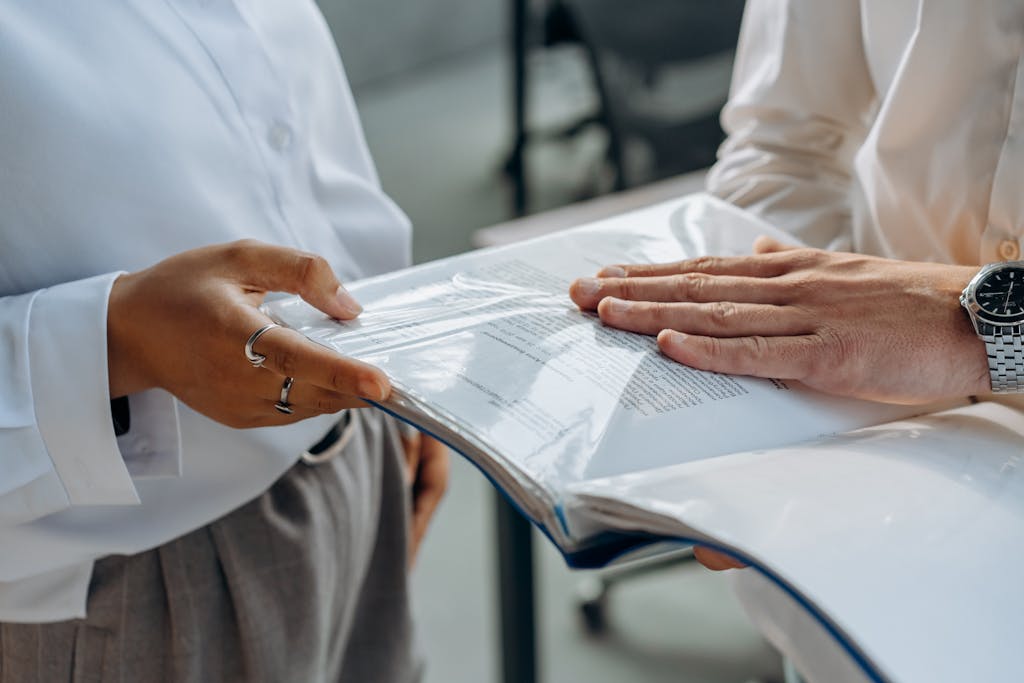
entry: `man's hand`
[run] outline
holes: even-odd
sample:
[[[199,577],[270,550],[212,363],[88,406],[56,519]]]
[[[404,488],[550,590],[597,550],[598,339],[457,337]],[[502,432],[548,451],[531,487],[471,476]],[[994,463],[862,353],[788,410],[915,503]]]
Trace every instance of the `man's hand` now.
[[[722,571],[730,569],[738,569],[745,568],[746,565],[721,552],[702,546],[694,546],[694,556],[696,560],[706,568],[715,571]]]
[[[412,493],[412,516],[410,533],[409,562],[411,567],[415,560],[429,524],[447,488],[450,467],[449,449],[442,443],[431,437],[416,432],[402,437],[406,458],[406,477]]]
[[[688,366],[716,372],[795,380],[827,393],[889,402],[914,403],[987,393],[991,390],[985,350],[959,304],[958,296],[977,268],[911,262],[785,246],[771,239],[759,238],[753,256],[699,259],[659,265],[627,265],[604,268],[596,279],[576,280],[569,293],[582,310],[596,310],[605,325],[658,336],[658,345],[664,354]]]
[[[151,388],[163,388],[200,413],[229,426],[242,428],[286,424],[316,415],[367,405],[361,399],[385,400],[390,393],[389,379],[378,369],[340,355],[290,330],[276,327],[259,338],[254,350],[267,358],[262,368],[253,368],[243,353],[249,335],[270,321],[257,308],[269,290],[296,293],[323,312],[338,319],[354,319],[362,309],[343,288],[323,258],[295,250],[248,240],[183,252],[142,271],[121,276],[111,290],[108,313],[108,371],[112,398]],[[289,398],[295,412],[288,416],[275,410],[285,376],[295,379]]]

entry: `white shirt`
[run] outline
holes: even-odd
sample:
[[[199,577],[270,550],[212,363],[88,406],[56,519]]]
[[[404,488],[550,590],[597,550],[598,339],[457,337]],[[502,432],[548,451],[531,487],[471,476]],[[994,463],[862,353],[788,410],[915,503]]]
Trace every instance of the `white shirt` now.
[[[729,137],[708,180],[708,191],[757,213],[812,245],[914,260],[975,264],[1020,258],[1024,218],[1024,4],[1018,0],[748,0],[729,103],[722,116]],[[833,683],[865,680],[862,673],[788,597],[747,570],[737,577],[741,599],[757,624],[814,681]]]
[[[747,7],[730,99],[722,118],[729,137],[709,178],[709,191],[754,211],[812,244],[907,259],[974,264],[1018,258],[1024,225],[1024,69],[1019,68],[1024,37],[1024,4],[1017,0],[829,0],[749,0]]]
[[[344,280],[405,266],[409,260],[409,227],[403,214],[382,194],[330,34],[312,0],[121,0],[117,2],[36,0],[0,6],[0,387],[0,621],[49,621],[83,616],[93,559],[142,551],[206,524],[264,491],[331,426],[328,416],[284,428],[236,431],[210,421],[157,390],[131,396],[132,426],[128,435],[116,440],[111,425],[105,345],[107,295],[116,273],[142,268],[175,253],[203,245],[249,237],[323,254]]]

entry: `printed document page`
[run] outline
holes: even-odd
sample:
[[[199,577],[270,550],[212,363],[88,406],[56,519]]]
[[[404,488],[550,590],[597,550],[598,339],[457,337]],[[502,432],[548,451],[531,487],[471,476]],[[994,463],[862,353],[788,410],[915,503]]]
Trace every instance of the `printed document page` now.
[[[333,322],[295,298],[275,303],[272,314],[316,341],[385,369],[402,396],[411,399],[474,440],[506,466],[548,491],[556,504],[566,483],[666,466],[741,451],[788,444],[904,416],[921,410],[827,397],[794,383],[700,372],[662,357],[653,338],[604,327],[595,316],[580,312],[566,294],[573,278],[592,275],[602,266],[615,263],[669,261],[705,254],[747,253],[759,234],[783,235],[732,206],[702,194],[585,227],[507,247],[471,253],[357,284],[351,289],[366,309],[356,322]]]

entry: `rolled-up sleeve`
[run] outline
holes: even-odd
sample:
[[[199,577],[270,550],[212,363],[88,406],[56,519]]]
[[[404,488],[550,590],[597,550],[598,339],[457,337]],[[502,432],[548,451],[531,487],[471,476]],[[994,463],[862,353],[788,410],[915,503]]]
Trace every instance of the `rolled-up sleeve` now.
[[[708,191],[730,202],[754,212],[812,246],[847,249],[851,246],[850,196],[853,154],[862,142],[876,95],[863,50],[859,3],[855,0],[748,0],[728,103],[721,118],[728,137],[708,178]]]
[[[21,523],[72,506],[137,504],[139,500],[133,481],[131,463],[136,463],[140,473],[174,474],[179,470],[180,446],[174,398],[154,390],[136,400],[140,409],[133,411],[132,438],[119,440],[115,437],[110,412],[106,338],[108,297],[116,272],[16,296],[0,297],[0,338],[3,342],[0,379],[5,389],[0,395],[0,523]]]

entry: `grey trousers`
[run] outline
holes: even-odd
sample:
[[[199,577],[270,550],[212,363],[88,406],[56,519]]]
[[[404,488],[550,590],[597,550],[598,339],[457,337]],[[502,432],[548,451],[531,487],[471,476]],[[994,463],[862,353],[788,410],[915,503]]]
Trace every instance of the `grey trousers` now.
[[[0,624],[0,679],[3,683],[132,682],[216,683],[221,681],[407,683],[419,679],[419,665],[412,653],[412,632],[407,589],[407,488],[403,482],[399,436],[395,422],[376,412],[355,411],[352,441],[338,457],[319,466],[295,465],[262,496],[209,525],[152,550],[135,555],[106,557],[95,564],[86,619],[40,625]]]

